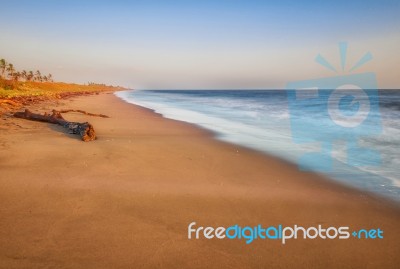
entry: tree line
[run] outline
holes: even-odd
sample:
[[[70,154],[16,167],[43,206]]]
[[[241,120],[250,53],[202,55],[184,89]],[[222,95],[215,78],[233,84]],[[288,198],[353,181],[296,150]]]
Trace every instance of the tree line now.
[[[0,59],[0,78],[3,79],[7,79],[11,80],[16,81],[16,82],[21,80],[26,81],[47,82],[53,82],[52,75],[53,74],[44,75],[43,76],[39,70],[33,71],[28,71],[24,70],[20,71],[17,71],[12,63],[8,63],[5,59]]]

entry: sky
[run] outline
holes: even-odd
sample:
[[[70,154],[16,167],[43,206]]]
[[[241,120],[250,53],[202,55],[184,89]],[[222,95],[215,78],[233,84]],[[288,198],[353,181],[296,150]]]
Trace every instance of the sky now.
[[[44,73],[52,73],[56,81],[83,83],[93,82],[117,85],[138,89],[273,89],[285,88],[287,82],[349,74],[348,69],[367,52],[371,52],[374,59],[352,73],[376,72],[379,88],[400,88],[400,1],[347,0],[325,1],[267,1],[236,0],[160,1],[100,1],[40,1],[0,1],[0,57],[12,62],[17,69],[40,70]],[[340,67],[339,42],[348,42],[347,67],[336,73],[316,63],[315,58],[319,53],[335,67]]]

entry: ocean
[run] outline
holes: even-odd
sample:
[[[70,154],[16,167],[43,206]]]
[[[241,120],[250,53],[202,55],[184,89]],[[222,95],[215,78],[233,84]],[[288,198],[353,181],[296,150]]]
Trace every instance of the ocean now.
[[[332,118],[325,112],[334,100],[330,98],[318,100],[312,103],[293,103],[290,98],[291,91],[281,90],[135,90],[117,92],[116,95],[127,102],[151,109],[167,118],[188,122],[213,131],[217,139],[249,148],[278,157],[296,164],[301,160],[301,169],[314,170],[325,175],[332,179],[361,190],[375,193],[400,202],[400,90],[381,90],[374,100],[376,109],[370,110],[368,118],[352,133],[352,129],[345,128],[332,122]],[[330,159],[333,166],[326,168],[318,160]],[[302,158],[309,152],[318,152],[318,158]],[[350,116],[355,105],[350,105],[346,112],[346,106],[340,108]],[[365,152],[357,150],[358,146],[370,150]],[[372,152],[378,153],[380,161],[376,161],[375,156]],[[322,142],[328,142],[328,147],[322,148]],[[330,95],[331,91],[321,92],[322,95]],[[332,126],[336,128],[334,132],[341,135],[333,135]],[[367,107],[374,107],[374,103]],[[318,167],[316,163],[323,166]]]

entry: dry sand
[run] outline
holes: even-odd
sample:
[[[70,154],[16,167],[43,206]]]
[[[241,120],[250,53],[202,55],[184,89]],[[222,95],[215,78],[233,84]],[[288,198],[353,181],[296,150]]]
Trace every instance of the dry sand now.
[[[19,119],[0,120],[0,268],[219,268],[397,268],[400,263],[400,207],[380,198],[344,187],[316,175],[299,172],[295,166],[250,150],[216,141],[209,132],[178,121],[167,120],[148,110],[123,102],[110,93],[96,96],[82,97],[63,101],[58,108],[74,108],[110,115],[109,119],[91,117],[75,114],[65,114],[68,120],[89,121],[95,126],[99,139],[85,144],[78,137],[68,134],[59,126]],[[248,245],[242,240],[188,240],[186,227],[194,220],[198,226],[265,225],[337,226],[350,226],[351,230],[362,228],[380,228],[384,230],[384,239],[362,240],[351,238],[347,240],[290,240],[283,246],[279,240],[256,240]],[[41,110],[54,108],[53,104],[43,104],[35,108]]]

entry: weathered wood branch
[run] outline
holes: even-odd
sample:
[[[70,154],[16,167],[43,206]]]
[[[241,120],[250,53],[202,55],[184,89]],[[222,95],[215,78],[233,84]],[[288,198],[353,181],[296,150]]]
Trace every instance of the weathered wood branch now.
[[[60,111],[53,110],[51,114],[45,113],[44,115],[33,113],[27,109],[23,112],[18,112],[14,113],[14,117],[21,118],[34,121],[38,121],[51,123],[60,125],[69,130],[69,133],[76,134],[80,135],[81,139],[86,142],[91,141],[96,139],[96,135],[93,127],[90,123],[86,122],[82,123],[74,122],[69,122],[63,118]]]
[[[109,118],[109,116],[102,114],[95,114],[91,113],[81,110],[68,109],[66,110],[53,110],[53,112],[56,111],[56,112],[65,113],[72,112],[76,112],[91,116],[101,117],[105,118]]]

